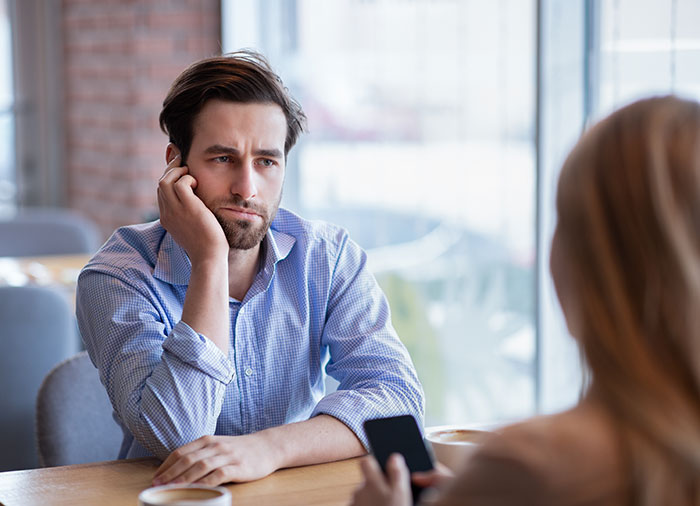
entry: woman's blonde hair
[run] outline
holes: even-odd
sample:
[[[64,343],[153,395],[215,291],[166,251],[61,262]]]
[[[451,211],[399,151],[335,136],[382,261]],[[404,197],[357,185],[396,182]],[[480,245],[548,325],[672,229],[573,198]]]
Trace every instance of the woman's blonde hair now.
[[[619,110],[586,132],[563,166],[557,193],[558,233],[577,324],[575,333],[591,372],[593,393],[613,416],[629,462],[634,504],[663,505],[700,505],[700,104],[670,96],[642,100]]]

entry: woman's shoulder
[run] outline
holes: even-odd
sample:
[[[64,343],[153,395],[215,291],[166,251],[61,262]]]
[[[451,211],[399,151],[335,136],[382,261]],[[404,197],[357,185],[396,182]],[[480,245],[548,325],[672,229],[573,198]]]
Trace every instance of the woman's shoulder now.
[[[503,429],[486,440],[466,463],[450,487],[445,492],[445,499],[452,497],[452,501],[445,500],[445,504],[469,503],[482,504],[527,504],[596,505],[621,504],[624,476],[621,455],[612,422],[600,409],[586,405],[580,405],[569,411],[554,415],[537,417]]]
[[[620,453],[613,423],[603,409],[591,403],[584,403],[564,412],[552,415],[539,416],[511,426],[506,427],[487,440],[481,449],[481,453],[488,455],[501,455],[520,460],[537,469],[541,468],[548,471],[570,465],[580,469],[583,464],[596,461],[600,464],[604,462],[615,463],[619,458]]]

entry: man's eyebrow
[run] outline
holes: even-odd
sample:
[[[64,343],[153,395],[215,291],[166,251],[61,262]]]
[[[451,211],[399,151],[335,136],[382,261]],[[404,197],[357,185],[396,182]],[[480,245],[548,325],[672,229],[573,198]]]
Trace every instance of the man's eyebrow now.
[[[257,156],[262,156],[272,158],[276,158],[280,159],[283,157],[282,152],[278,149],[258,149],[253,151],[253,154]]]
[[[227,146],[216,144],[205,149],[204,154],[223,154],[239,156],[241,152],[236,148],[229,146]],[[280,159],[284,156],[279,149],[271,148],[273,149],[263,149],[255,149],[252,153],[256,156],[261,156]]]
[[[218,144],[210,146],[205,149],[204,153],[209,154],[231,154],[236,155],[240,154],[239,150],[233,147]]]

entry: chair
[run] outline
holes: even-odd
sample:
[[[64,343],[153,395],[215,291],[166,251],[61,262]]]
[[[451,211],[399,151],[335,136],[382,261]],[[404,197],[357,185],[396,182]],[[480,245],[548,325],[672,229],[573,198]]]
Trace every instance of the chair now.
[[[35,401],[42,380],[55,365],[78,351],[79,341],[71,309],[65,295],[46,287],[36,286],[0,286],[0,384],[3,390],[0,396],[0,471],[31,468],[37,466],[34,436]]]
[[[40,465],[45,466],[53,466],[84,463],[117,459],[123,437],[122,430],[112,417],[112,406],[101,382],[97,370],[89,359],[86,351],[77,354],[58,365],[47,375],[39,390],[36,411],[37,446]]]
[[[11,256],[15,257],[48,255],[94,253],[100,245],[100,235],[95,224],[75,212],[65,209],[33,208],[21,209],[17,215],[7,219],[0,219],[0,256]]]

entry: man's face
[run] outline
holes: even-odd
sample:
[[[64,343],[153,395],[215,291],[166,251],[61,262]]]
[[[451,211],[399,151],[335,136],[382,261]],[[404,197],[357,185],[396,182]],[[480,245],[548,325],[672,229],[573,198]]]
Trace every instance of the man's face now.
[[[195,192],[216,217],[224,230],[231,248],[238,249],[250,249],[260,244],[276,214],[281,199],[285,170],[284,148],[287,129],[286,120],[282,109],[275,103],[239,103],[213,99],[206,102],[193,122],[193,137],[187,161],[189,172],[197,181]]]

